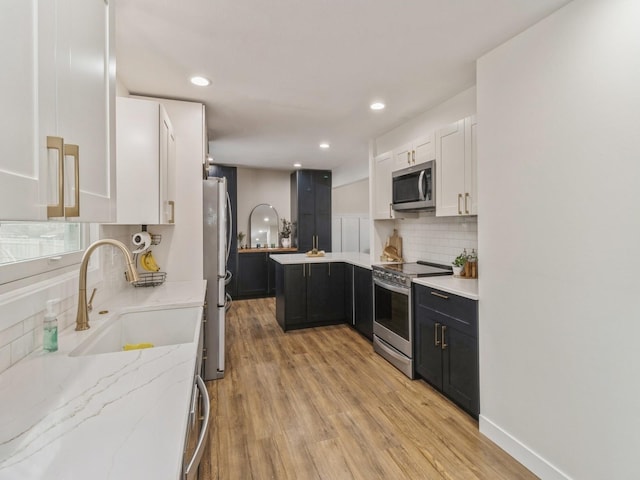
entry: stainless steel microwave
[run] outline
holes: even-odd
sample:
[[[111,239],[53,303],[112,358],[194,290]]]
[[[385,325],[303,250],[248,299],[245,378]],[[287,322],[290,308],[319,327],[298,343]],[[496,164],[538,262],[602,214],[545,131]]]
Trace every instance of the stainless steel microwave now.
[[[424,163],[393,172],[392,175],[392,205],[394,210],[429,210],[435,208],[435,159]]]

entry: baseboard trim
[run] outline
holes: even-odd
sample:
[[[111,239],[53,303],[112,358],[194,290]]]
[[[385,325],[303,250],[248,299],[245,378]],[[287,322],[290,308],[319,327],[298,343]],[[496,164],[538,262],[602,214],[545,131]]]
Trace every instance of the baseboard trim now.
[[[548,480],[571,480],[571,478],[521,442],[503,429],[484,416],[479,415],[479,431],[504,450],[510,455],[539,477]]]

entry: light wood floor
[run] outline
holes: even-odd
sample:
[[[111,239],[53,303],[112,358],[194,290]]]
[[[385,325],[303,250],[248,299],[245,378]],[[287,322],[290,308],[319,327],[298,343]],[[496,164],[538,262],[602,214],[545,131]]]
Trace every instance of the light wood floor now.
[[[283,333],[275,319],[275,302],[271,299],[235,301],[227,317],[227,362],[225,378],[207,383],[213,407],[209,445],[201,465],[201,480],[290,479],[294,480],[391,479],[529,479],[536,477],[479,433],[476,422],[422,381],[408,379],[373,352],[371,344],[348,326],[324,327]]]

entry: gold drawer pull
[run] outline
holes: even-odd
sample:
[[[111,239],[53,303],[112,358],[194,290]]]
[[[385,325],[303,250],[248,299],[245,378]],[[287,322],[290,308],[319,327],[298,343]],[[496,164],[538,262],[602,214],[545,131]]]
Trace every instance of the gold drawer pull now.
[[[64,143],[63,138],[59,137],[47,136],[47,149],[57,150],[58,163],[57,168],[58,173],[57,176],[57,195],[58,203],[54,205],[47,205],[47,218],[60,217],[64,217],[65,212],[64,209]]]
[[[435,292],[431,291],[431,295],[444,299],[448,300],[449,298],[448,296],[440,294],[440,293]]]

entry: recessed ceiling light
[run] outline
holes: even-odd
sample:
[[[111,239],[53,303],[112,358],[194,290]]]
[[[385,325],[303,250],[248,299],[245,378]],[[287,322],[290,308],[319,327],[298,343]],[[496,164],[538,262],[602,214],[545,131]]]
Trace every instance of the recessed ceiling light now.
[[[292,165],[296,168],[301,168],[302,164],[301,166],[301,163],[295,163]]]
[[[200,76],[195,76],[190,78],[190,80],[192,84],[199,86],[207,86],[211,84],[210,80],[204,77]]]
[[[385,108],[385,104],[380,102],[375,102],[370,105],[370,109],[375,110],[381,110]]]
[[[330,146],[328,143],[324,142],[325,143],[321,143],[320,142],[319,147],[323,149],[327,149],[331,147]]]

